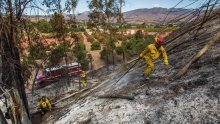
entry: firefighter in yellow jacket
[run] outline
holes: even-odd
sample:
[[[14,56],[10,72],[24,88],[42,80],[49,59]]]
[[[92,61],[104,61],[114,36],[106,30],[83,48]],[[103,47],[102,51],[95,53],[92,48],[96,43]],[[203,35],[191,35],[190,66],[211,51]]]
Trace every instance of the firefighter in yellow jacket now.
[[[84,71],[82,71],[81,78],[82,86],[85,87],[86,87],[86,72]]]
[[[51,104],[49,100],[46,96],[41,96],[43,97],[39,100],[41,112],[42,115],[46,113],[47,111],[51,111],[51,107],[52,109]]]
[[[163,37],[161,36],[157,37],[155,37],[154,41],[156,42],[153,44],[148,45],[145,49],[140,55],[139,57],[144,59],[146,62],[147,66],[145,70],[145,73],[146,79],[149,79],[149,77],[154,68],[154,63],[153,61],[159,58],[159,57],[161,53],[165,64],[167,65],[169,64],[168,62],[168,58],[165,50],[163,46],[162,45],[164,41]]]

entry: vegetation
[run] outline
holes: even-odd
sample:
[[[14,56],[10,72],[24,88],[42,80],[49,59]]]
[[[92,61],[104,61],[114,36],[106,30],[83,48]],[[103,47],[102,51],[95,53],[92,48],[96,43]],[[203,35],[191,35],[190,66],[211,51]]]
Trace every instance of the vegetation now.
[[[66,41],[62,41],[60,45],[53,44],[51,45],[52,47],[51,54],[49,56],[49,64],[48,64],[50,67],[59,65],[59,63],[64,59],[62,58],[66,56],[66,51],[70,51],[70,46],[71,48],[70,42],[65,40]]]
[[[52,29],[51,23],[43,19],[40,20],[36,22],[36,26],[39,31],[43,33],[49,33],[53,32],[53,27]]]
[[[75,12],[78,0],[65,0],[65,7],[62,0],[44,0],[39,2],[48,8],[48,12],[52,12],[52,16],[49,22],[43,19],[36,22],[32,22],[26,19],[23,15],[23,13],[29,11],[25,8],[35,6],[35,0],[2,0],[0,3],[0,33],[1,59],[2,63],[1,68],[1,92],[7,101],[11,112],[11,120],[13,124],[31,123],[29,109],[25,89],[25,80],[26,82],[32,73],[31,67],[35,67],[37,71],[39,65],[36,62],[37,59],[48,62],[46,66],[57,66],[65,59],[66,64],[68,63],[67,59],[68,57],[67,52],[72,52],[76,59],[82,66],[84,70],[88,69],[89,61],[92,64],[93,59],[91,54],[87,54],[86,48],[83,42],[84,38],[82,31],[88,37],[88,41],[92,43],[91,48],[93,50],[100,50],[102,45],[103,49],[100,53],[102,59],[106,60],[107,66],[108,66],[111,59],[114,66],[114,54],[123,55],[123,59],[125,62],[126,56],[138,55],[150,42],[154,40],[152,36],[143,34],[143,31],[148,32],[159,32],[159,33],[176,30],[181,27],[170,24],[166,27],[162,27],[158,25],[153,28],[146,28],[146,24],[144,23],[136,27],[139,29],[135,35],[123,36],[123,32],[127,29],[131,29],[132,25],[125,23],[122,13],[122,8],[125,4],[125,0],[88,0],[89,8],[91,11],[87,25],[90,28],[94,30],[93,35],[88,35],[85,31],[85,25],[81,24],[76,21]],[[193,32],[196,34],[191,38],[196,39],[200,35],[200,31],[209,20],[217,17],[215,12],[219,5],[219,0],[209,0],[202,5],[202,6],[191,13],[189,12],[185,18],[179,16],[174,20],[187,20],[186,24],[193,23],[197,24],[184,31],[173,38],[175,39],[189,32]],[[42,42],[47,38],[53,38],[57,42],[48,46]],[[0,109],[0,123],[7,123]],[[64,13],[72,14],[69,21],[65,20]],[[121,42],[121,46],[116,47],[115,42]],[[27,48],[21,48],[24,46],[28,46],[28,55],[25,54]],[[72,45],[67,34],[70,34],[71,41],[75,40]],[[200,22],[196,22],[198,18],[201,18]],[[117,20],[117,24],[111,24],[116,20]]]
[[[116,46],[116,52],[118,55],[122,55],[124,50],[123,51],[123,47],[122,46],[118,46],[117,48]]]
[[[1,91],[1,94],[6,94],[3,96],[7,101],[8,105],[9,105],[7,109],[11,112],[10,115],[11,121],[13,124],[17,123],[21,124],[22,123],[31,123],[29,110],[28,103],[25,90],[24,69],[23,71],[22,65],[20,61],[21,60],[20,56],[22,55],[18,46],[22,46],[21,42],[24,38],[24,34],[28,34],[27,33],[25,29],[26,27],[25,22],[22,17],[23,13],[28,5],[30,1],[16,1],[9,0],[5,1],[1,1],[0,4],[0,25],[1,29],[0,34],[1,47],[0,51],[1,55],[0,59],[1,73],[1,83],[0,87]],[[0,111],[0,123],[6,124],[7,122],[1,110]]]
[[[108,38],[109,38],[109,35],[106,33],[96,32],[91,35],[94,36],[95,39],[102,43]]]
[[[100,57],[102,60],[106,60],[108,64],[109,58],[108,58],[110,54],[110,49],[109,48],[105,46],[101,52],[100,53]]]
[[[154,36],[150,35],[147,35],[145,37],[141,31],[140,29],[139,31],[137,31],[134,37],[129,39],[128,38],[128,42],[124,42],[122,45],[122,48],[123,46],[125,51],[126,49],[127,53],[128,51],[130,55],[135,55],[140,53],[138,52],[140,52],[149,44],[154,40]]]
[[[142,30],[138,30],[135,35],[135,39],[140,40],[144,38],[144,34],[143,34]]]
[[[66,23],[64,18],[63,15],[55,12],[52,16],[51,21],[50,19],[50,23],[53,29],[53,31],[55,34],[57,38],[64,38],[66,36],[67,30]]]
[[[87,41],[91,43],[93,43],[95,41],[94,37],[90,35],[86,35],[87,37]]]
[[[100,38],[100,35],[96,36],[94,36],[98,41],[103,42],[104,40],[104,48],[102,52],[101,53],[102,57],[101,58],[105,57],[106,59],[107,67],[108,69],[109,61],[109,55],[113,56],[112,57],[113,66],[114,64],[114,57],[115,43],[116,39],[112,36],[116,33],[115,32],[114,28],[111,22],[114,21],[111,19],[116,19],[117,17],[120,22],[122,19],[122,11],[121,13],[122,4],[125,2],[122,0],[104,0],[106,1],[100,0],[91,0],[89,3],[89,8],[91,11],[91,13],[89,15],[89,20],[88,27],[95,27],[97,30],[98,31],[108,34],[108,37]],[[103,28],[103,31],[100,30],[100,26],[102,30]],[[109,52],[111,53],[108,53]]]
[[[78,41],[80,42],[76,42],[75,46],[73,50],[74,53],[77,59],[77,63],[78,61],[82,66],[83,70],[87,70],[89,66],[89,62],[86,50],[85,51],[85,46],[82,41]]]
[[[181,28],[178,26],[174,26],[170,27],[168,26],[166,27],[157,27],[147,28],[143,29],[147,32],[160,32],[163,33],[161,32],[171,31]]]
[[[117,40],[122,41],[126,41],[128,36],[126,36],[121,34],[117,34],[114,36]]]
[[[100,42],[96,41],[94,41],[95,42],[92,42],[91,48],[92,52],[94,50],[100,50],[101,48]]]
[[[33,60],[40,59],[44,59],[46,55],[46,48],[43,44],[42,42],[38,42],[34,45],[31,45],[28,51],[29,51],[29,57],[27,58],[32,58]]]

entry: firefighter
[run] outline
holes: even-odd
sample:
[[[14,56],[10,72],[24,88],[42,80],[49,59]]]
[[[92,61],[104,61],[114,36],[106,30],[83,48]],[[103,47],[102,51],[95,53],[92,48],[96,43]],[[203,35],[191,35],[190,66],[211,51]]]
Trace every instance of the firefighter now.
[[[46,112],[51,111],[51,107],[52,109],[51,104],[49,98],[45,97],[47,96],[42,96],[41,100],[40,98],[39,101],[40,107],[39,108],[41,109],[41,113],[43,116]]]
[[[163,37],[160,34],[159,38],[157,35],[154,40],[156,42],[153,44],[148,45],[145,49],[139,56],[139,57],[144,59],[147,65],[146,70],[145,68],[145,73],[144,75],[146,79],[149,79],[150,75],[154,68],[154,63],[153,61],[159,58],[159,57],[162,53],[163,60],[166,65],[170,64],[168,63],[168,59],[165,49],[162,45],[164,41]]]
[[[83,88],[84,87],[86,87],[86,72],[84,71],[82,71],[81,78]]]

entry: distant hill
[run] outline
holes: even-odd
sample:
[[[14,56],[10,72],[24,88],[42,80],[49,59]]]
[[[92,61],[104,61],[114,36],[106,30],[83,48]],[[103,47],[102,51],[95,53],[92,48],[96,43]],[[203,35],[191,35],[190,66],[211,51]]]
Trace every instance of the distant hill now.
[[[144,22],[147,23],[157,23],[163,21],[164,19],[167,15],[169,13],[167,20],[172,19],[180,15],[181,15],[186,12],[191,11],[187,9],[177,8],[172,8],[170,9],[157,7],[156,8],[152,8],[148,9],[148,8],[139,9],[128,11],[123,13],[125,20],[127,23],[138,24],[140,24]],[[85,11],[85,12],[77,14],[76,16],[77,20],[82,21],[88,21],[89,17],[88,16],[90,12],[91,11]],[[51,16],[40,16],[39,20],[40,19],[50,19]],[[36,19],[37,16],[32,16],[30,17],[32,20]],[[67,20],[69,17],[68,15],[64,15]]]
[[[187,9],[177,8],[172,8],[170,9],[157,7],[156,8],[152,8],[150,9],[146,8],[133,10],[125,12],[123,14],[126,22],[135,24],[144,23],[142,22],[151,23],[157,23],[164,20],[164,17],[165,19],[168,13],[169,13],[167,20],[172,19],[180,15],[181,15],[186,12],[191,11]],[[88,16],[90,12],[88,11],[81,13],[77,15],[77,19],[80,20],[88,20]]]
[[[85,12],[77,14],[76,17],[76,19],[81,20],[88,20],[89,19],[88,15],[90,14],[90,11],[85,11]]]
[[[138,9],[126,12],[123,13],[125,20],[129,23],[141,23],[145,22],[150,23],[155,23],[163,21],[166,17],[168,13],[169,13],[169,14],[166,20],[172,19],[180,15],[181,15],[186,12],[190,11],[190,10],[179,8],[171,8],[171,9],[156,7],[158,8],[153,8],[149,9],[145,8],[141,9]]]

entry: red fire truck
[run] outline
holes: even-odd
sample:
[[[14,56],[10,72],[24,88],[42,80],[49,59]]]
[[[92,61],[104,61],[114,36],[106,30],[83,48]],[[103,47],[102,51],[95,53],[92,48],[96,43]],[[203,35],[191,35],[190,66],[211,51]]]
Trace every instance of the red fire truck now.
[[[67,74],[72,77],[73,76],[77,76],[81,74],[82,70],[81,65],[78,63],[72,63],[70,64],[69,64],[65,65],[67,64],[58,67],[48,68],[44,69],[43,74],[39,74],[36,79],[37,79],[35,83],[36,85],[42,87],[50,84],[57,81],[61,78],[67,75]]]

